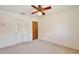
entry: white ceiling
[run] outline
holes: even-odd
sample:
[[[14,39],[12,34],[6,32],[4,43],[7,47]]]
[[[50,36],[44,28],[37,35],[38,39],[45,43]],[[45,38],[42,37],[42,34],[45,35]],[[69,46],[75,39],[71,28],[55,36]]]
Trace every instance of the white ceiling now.
[[[33,8],[29,5],[0,5],[0,10],[3,10],[15,13],[20,13],[18,14],[23,13],[27,14],[25,15],[34,16],[39,16],[37,15],[31,15],[31,12],[35,10],[34,8]],[[52,5],[52,9],[50,10],[48,11],[50,12],[46,12],[47,15],[53,13],[54,12],[58,12],[66,10],[70,8],[77,7],[79,7],[79,6],[75,5]],[[43,7],[46,7],[48,5],[43,5]]]

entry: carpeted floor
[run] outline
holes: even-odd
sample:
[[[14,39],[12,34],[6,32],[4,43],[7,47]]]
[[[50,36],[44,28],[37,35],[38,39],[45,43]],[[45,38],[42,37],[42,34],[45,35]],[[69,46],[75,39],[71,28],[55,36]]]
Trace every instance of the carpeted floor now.
[[[16,45],[4,48],[0,48],[0,54],[59,54],[62,53],[60,54],[67,53],[79,53],[79,51],[75,50],[65,47],[55,44],[51,43],[41,40],[33,40],[35,41],[22,43]]]

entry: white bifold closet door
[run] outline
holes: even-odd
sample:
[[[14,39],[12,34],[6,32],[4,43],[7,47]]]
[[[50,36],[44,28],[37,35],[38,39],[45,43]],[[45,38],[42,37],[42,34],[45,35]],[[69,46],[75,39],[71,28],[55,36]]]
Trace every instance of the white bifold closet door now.
[[[26,21],[28,20],[18,19],[16,22],[16,41],[17,43],[24,42],[32,41],[31,36],[32,38],[31,31],[32,31],[31,22]]]
[[[32,21],[28,20],[24,19],[26,20],[23,20],[23,41],[25,42],[32,41]]]
[[[19,43],[23,41],[23,20],[18,19],[17,21],[16,19],[16,43]]]

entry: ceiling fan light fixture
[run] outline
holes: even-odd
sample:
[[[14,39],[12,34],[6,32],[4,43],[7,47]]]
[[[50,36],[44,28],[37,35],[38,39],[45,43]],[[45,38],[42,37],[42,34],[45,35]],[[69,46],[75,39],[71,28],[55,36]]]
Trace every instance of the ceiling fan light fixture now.
[[[43,14],[40,12],[36,13],[40,16]]]
[[[52,6],[43,7],[40,5],[38,5],[38,7],[34,5],[31,6],[37,10],[37,11],[32,12],[31,14],[33,14],[38,13],[36,14],[40,16],[43,15],[43,16],[46,15],[44,11],[46,11],[52,8],[50,7]]]

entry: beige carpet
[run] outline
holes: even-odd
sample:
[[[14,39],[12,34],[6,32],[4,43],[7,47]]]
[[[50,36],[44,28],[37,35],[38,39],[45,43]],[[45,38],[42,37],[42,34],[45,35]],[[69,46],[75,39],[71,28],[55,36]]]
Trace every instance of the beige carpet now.
[[[12,46],[4,48],[0,48],[0,54],[49,54],[47,53],[52,54],[65,53],[79,53],[79,51],[75,50],[65,47],[55,44],[44,41],[40,40],[35,40],[31,42],[27,42],[19,44]]]

